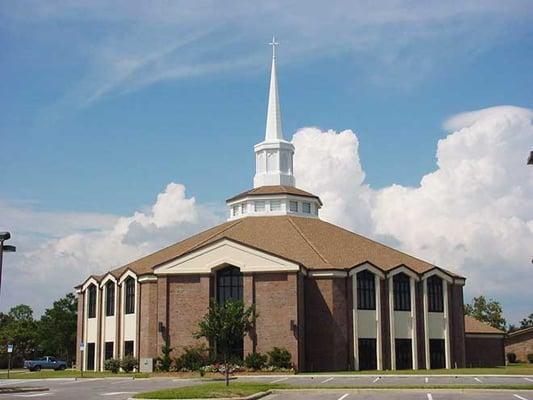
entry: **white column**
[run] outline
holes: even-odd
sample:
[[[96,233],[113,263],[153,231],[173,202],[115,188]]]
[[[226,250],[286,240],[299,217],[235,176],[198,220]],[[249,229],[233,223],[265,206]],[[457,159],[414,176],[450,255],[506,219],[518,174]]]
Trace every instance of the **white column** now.
[[[388,287],[389,295],[389,312],[390,318],[389,316],[390,322],[390,342],[391,352],[390,356],[391,362],[391,370],[396,370],[395,347],[395,332],[394,309],[394,303],[393,280],[393,276],[390,276],[388,280],[389,280],[389,289]]]
[[[418,368],[417,347],[417,341],[416,318],[416,282],[414,278],[410,277],[411,316],[411,327],[412,349],[412,365],[414,371]]]
[[[88,292],[87,287],[84,291],[84,318],[83,339],[84,347],[82,361],[82,371],[86,370],[87,356],[87,352],[88,322]]]
[[[354,362],[354,370],[359,370],[359,363],[358,340],[358,326],[357,322],[358,318],[357,307],[357,275],[355,272],[352,276],[352,289],[353,301],[352,307],[353,329],[353,340]]]
[[[425,368],[430,370],[431,366],[430,364],[429,331],[429,321],[428,302],[428,298],[427,279],[423,279],[423,298],[424,330],[424,334],[425,356]]]
[[[378,275],[375,275],[375,285],[376,307],[376,348],[377,366],[377,370],[383,370],[382,357],[382,340],[381,317],[381,304],[380,283],[381,281]]]
[[[450,330],[449,314],[448,293],[448,283],[443,278],[442,282],[443,286],[444,315],[445,343],[445,365],[447,369],[451,368]]]

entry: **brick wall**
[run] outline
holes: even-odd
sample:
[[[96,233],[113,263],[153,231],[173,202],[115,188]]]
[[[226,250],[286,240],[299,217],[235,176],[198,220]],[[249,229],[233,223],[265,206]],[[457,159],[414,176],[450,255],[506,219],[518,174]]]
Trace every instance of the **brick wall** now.
[[[348,339],[348,329],[346,285],[345,280],[350,278],[312,277],[307,277],[305,287],[306,311],[306,369],[312,371],[321,371],[346,370],[348,366],[349,350]]]
[[[463,286],[459,285],[449,285],[448,289],[450,309],[449,308],[451,329],[450,330],[451,354],[451,367],[454,368],[465,368],[466,358],[464,322],[463,290]]]
[[[153,358],[157,357],[160,349],[157,348],[157,340],[154,340],[155,336],[157,333],[157,281],[153,282],[145,282],[140,284],[139,331],[139,357],[144,358]]]
[[[78,296],[77,311],[77,331],[76,354],[76,361],[75,359],[77,369],[81,369],[83,361],[81,356],[80,345],[83,339],[84,319],[84,294],[79,292]]]
[[[299,334],[298,305],[298,277],[296,273],[267,273],[263,274],[255,274],[253,279],[255,291],[256,310],[258,317],[256,322],[257,342],[256,346],[257,352],[266,353],[276,346],[285,348],[291,353],[293,362],[296,368],[299,368],[298,338]]]
[[[499,337],[494,337],[490,335],[483,337],[480,335],[466,335],[465,341],[466,347],[466,367],[491,367],[505,365],[504,344],[503,334]]]
[[[505,339],[505,353],[512,352],[516,354],[518,360],[522,362],[528,362],[527,358],[527,354],[533,354],[533,329],[523,333],[515,336],[510,336]]]

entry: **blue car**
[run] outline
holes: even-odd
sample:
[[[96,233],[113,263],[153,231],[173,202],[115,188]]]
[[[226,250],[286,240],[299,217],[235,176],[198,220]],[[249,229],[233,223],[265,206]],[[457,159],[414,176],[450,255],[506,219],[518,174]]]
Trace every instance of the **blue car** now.
[[[32,371],[39,371],[42,369],[64,370],[68,367],[65,361],[58,360],[54,357],[46,356],[36,360],[24,360],[24,367]]]

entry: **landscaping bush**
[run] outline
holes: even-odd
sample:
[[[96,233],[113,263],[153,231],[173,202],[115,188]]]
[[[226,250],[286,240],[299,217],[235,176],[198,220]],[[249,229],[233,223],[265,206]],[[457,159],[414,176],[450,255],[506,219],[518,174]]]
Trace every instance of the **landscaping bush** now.
[[[131,356],[126,356],[121,360],[120,365],[122,369],[126,372],[131,372],[136,368],[138,368],[138,360],[135,358]]]
[[[289,369],[292,367],[291,358],[291,354],[287,349],[283,348],[274,347],[268,354],[269,358],[269,365],[275,368],[282,369]]]
[[[267,356],[260,353],[255,353],[255,352],[247,355],[244,361],[244,365],[249,369],[254,370],[260,370],[265,367],[265,366],[267,362]]]
[[[515,353],[511,352],[510,352],[508,353],[507,354],[507,359],[509,363],[516,363],[517,361],[517,357]]]
[[[533,353],[529,353],[528,355],[527,353],[527,359],[529,363],[533,363]]]
[[[176,370],[197,371],[202,367],[208,364],[209,360],[209,356],[208,351],[205,344],[194,346],[188,346],[184,347],[183,352],[175,361],[176,366]]]
[[[157,359],[157,367],[159,371],[165,372],[169,372],[171,367],[172,361],[170,354],[172,352],[173,348],[171,348],[168,344],[164,344],[161,348],[161,351],[163,355]]]
[[[104,369],[112,372],[113,373],[118,373],[121,365],[120,360],[112,358],[110,359],[105,360],[104,365]]]

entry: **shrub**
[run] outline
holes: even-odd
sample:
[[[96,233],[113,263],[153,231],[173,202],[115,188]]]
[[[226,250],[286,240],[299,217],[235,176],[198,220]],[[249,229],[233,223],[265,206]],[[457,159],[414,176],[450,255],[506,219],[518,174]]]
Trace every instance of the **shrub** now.
[[[509,363],[516,363],[517,361],[517,357],[515,353],[511,352],[510,352],[508,353],[507,354],[507,359]]]
[[[172,352],[173,348],[171,348],[168,344],[164,344],[161,348],[162,355],[163,356],[158,358],[157,362],[158,368],[161,371],[165,372],[169,372],[171,367],[172,361],[170,354]]]
[[[292,367],[291,358],[291,354],[287,349],[283,348],[274,347],[268,354],[269,358],[269,365],[275,368],[284,369],[289,369]]]
[[[135,358],[131,356],[126,356],[121,360],[120,365],[122,369],[126,372],[130,372],[134,370],[134,369],[138,367],[138,360]]]
[[[112,372],[113,373],[118,373],[120,369],[121,364],[120,360],[112,358],[110,359],[105,360],[104,365],[104,369]]]
[[[205,345],[201,344],[196,346],[187,346],[183,348],[183,352],[180,357],[175,360],[177,370],[198,371],[209,362],[209,358],[208,351]]]
[[[533,353],[529,353],[528,355],[527,353],[527,359],[529,363],[533,363]]]
[[[260,353],[255,353],[255,352],[247,355],[244,361],[244,365],[249,369],[254,370],[260,370],[265,367],[265,366],[267,362],[267,356]]]

